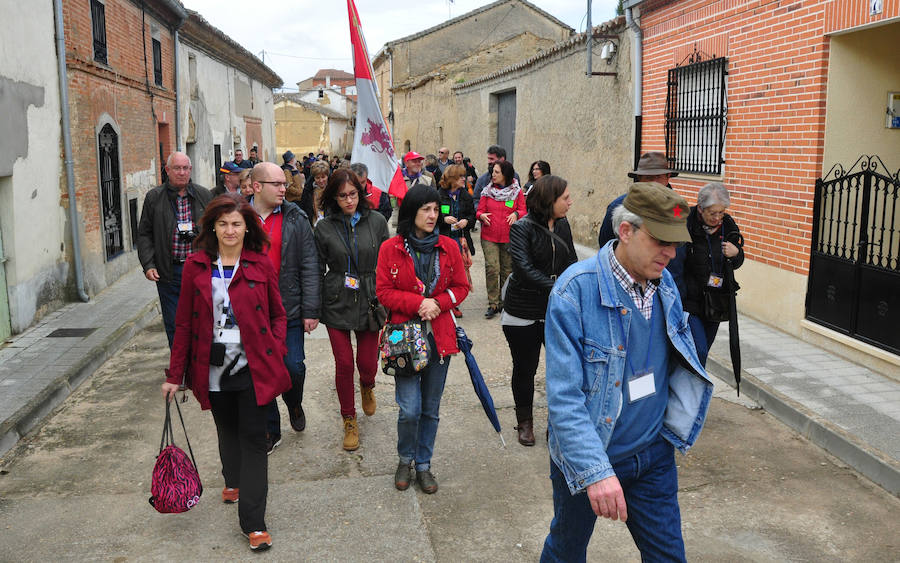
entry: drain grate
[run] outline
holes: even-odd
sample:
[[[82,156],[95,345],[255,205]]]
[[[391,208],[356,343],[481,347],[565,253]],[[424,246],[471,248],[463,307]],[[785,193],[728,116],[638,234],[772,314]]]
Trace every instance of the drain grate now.
[[[94,332],[97,328],[60,328],[47,335],[48,338],[79,337],[85,337]]]

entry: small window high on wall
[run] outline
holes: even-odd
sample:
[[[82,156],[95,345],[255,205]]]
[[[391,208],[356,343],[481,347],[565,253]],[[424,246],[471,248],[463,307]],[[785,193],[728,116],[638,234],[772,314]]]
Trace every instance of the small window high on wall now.
[[[105,19],[105,4],[100,0],[91,0],[91,7],[92,29],[93,42],[94,60],[104,64],[108,64],[107,55],[106,24]]]
[[[682,172],[715,175],[721,174],[724,160],[724,147],[727,109],[726,94],[727,59],[722,57],[704,60],[696,53],[690,58],[697,61],[683,66],[678,66],[668,71],[666,110],[666,154],[670,168]]]

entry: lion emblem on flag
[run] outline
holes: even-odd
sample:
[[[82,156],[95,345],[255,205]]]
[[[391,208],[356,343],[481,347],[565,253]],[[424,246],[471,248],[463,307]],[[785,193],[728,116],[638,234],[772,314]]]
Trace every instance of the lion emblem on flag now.
[[[383,124],[375,123],[371,119],[367,119],[368,126],[361,136],[361,145],[370,147],[375,153],[387,153],[389,156],[394,157],[394,153],[389,135],[387,133]]]

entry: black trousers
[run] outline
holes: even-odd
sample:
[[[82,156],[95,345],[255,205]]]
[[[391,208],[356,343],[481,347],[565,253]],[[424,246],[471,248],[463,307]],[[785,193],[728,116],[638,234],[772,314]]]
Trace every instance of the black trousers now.
[[[243,532],[266,531],[265,516],[268,486],[267,479],[267,460],[266,427],[268,405],[257,406],[254,388],[251,383],[248,388],[240,391],[222,391],[209,393],[211,408],[217,431],[220,456],[226,488],[240,488],[238,508],[240,525]]]
[[[544,322],[537,321],[529,326],[515,326],[503,325],[503,331],[510,349],[513,365],[513,369],[511,386],[516,408],[517,422],[521,422],[532,418],[532,410],[534,391],[534,378],[539,362],[541,347],[544,342]]]

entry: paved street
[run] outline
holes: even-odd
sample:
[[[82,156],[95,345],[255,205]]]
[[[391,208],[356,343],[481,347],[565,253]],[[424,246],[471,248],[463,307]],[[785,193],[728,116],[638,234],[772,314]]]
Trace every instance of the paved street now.
[[[498,321],[483,321],[484,293],[480,271],[473,270],[477,290],[464,307],[464,321],[500,412],[507,447],[502,449],[473,392],[461,358],[452,360],[433,466],[442,489],[430,497],[413,488],[402,493],[393,488],[397,410],[393,400],[393,380],[379,375],[376,391],[379,407],[375,416],[360,419],[361,447],[356,453],[343,452],[329,341],[321,328],[307,341],[308,369],[305,404],[310,424],[304,433],[286,432],[284,442],[271,456],[268,522],[275,544],[264,558],[291,561],[536,561],[553,511],[543,422],[537,425],[538,446],[526,449],[515,442],[513,405],[509,384],[511,365]],[[158,515],[148,504],[150,473],[158,446],[164,410],[159,388],[168,354],[160,321],[135,336],[62,404],[35,435],[23,440],[3,458],[0,481],[0,561],[98,560],[236,560],[251,556],[244,538],[238,534],[236,507],[220,503],[221,479],[212,417],[192,399],[183,406],[206,490],[198,507],[183,515]],[[695,561],[888,561],[900,553],[900,501],[750,403],[738,402],[729,386],[720,383],[705,430],[688,457],[679,457],[681,506],[688,558]],[[640,559],[623,523],[599,521],[589,551],[589,560],[636,561]],[[538,377],[538,421],[546,417],[542,377]]]

